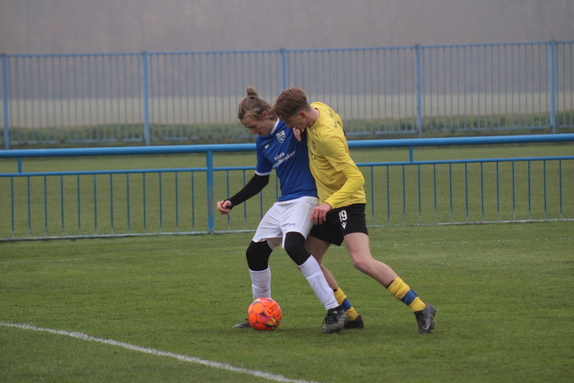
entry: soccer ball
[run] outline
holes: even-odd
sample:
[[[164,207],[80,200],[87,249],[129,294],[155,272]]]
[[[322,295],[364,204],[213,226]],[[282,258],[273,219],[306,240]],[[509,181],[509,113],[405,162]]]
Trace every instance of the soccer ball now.
[[[248,321],[251,327],[256,330],[265,331],[270,331],[276,329],[280,325],[282,317],[282,312],[278,303],[274,300],[270,298],[258,298],[252,302],[248,309]]]

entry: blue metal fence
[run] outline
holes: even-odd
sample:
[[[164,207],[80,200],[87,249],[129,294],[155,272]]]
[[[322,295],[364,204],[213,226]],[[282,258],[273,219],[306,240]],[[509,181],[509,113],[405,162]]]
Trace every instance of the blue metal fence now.
[[[240,166],[234,158],[232,166],[216,166],[218,158],[255,150],[255,144],[233,144],[74,149],[0,150],[0,240],[167,234],[189,234],[254,230],[263,214],[276,199],[279,191],[276,178],[274,187],[268,186],[260,195],[235,208],[230,218],[214,213],[215,201],[233,194],[252,177],[254,166]],[[369,226],[487,222],[512,222],[574,219],[574,158],[571,144],[565,145],[567,155],[489,158],[440,159],[424,160],[416,158],[422,147],[516,144],[567,143],[574,141],[574,134],[537,135],[430,139],[358,140],[349,143],[352,150],[360,149],[407,148],[409,154],[403,160],[358,163],[366,178],[365,188],[368,198],[368,222]],[[161,159],[183,154],[185,162],[195,166],[161,168]],[[51,158],[50,171],[37,170],[40,164],[28,158]],[[65,164],[52,161],[62,159],[67,167],[77,163],[81,170],[56,171]],[[112,162],[114,169],[106,168],[109,157],[118,159]],[[377,156],[383,156],[387,152],[377,151]],[[152,163],[154,168],[142,168]]]
[[[299,50],[201,52],[151,52],[116,54],[58,55],[2,55],[0,77],[2,121],[3,132],[0,142],[5,149],[24,144],[88,144],[138,142],[145,145],[159,144],[173,141],[247,139],[248,133],[236,120],[236,107],[248,85],[255,86],[263,97],[272,103],[283,88],[297,86],[306,90],[311,100],[324,101],[341,113],[350,137],[405,134],[419,137],[424,133],[440,134],[521,129],[540,129],[552,134],[574,126],[574,42],[550,42],[521,43]]]

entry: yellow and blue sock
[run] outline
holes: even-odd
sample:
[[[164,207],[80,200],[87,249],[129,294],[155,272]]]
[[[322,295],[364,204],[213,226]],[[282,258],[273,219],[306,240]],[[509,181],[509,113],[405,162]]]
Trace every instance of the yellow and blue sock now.
[[[340,287],[336,290],[334,290],[334,294],[338,304],[346,311],[347,317],[349,321],[352,321],[358,318],[359,315],[355,309],[347,298],[347,297]]]
[[[386,289],[396,298],[400,300],[411,308],[414,312],[422,310],[425,308],[425,304],[409,286],[400,278],[396,278]]]

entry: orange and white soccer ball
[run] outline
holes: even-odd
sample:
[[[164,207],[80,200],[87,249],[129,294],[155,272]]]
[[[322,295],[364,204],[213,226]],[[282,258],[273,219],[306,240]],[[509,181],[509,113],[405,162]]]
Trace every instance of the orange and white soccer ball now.
[[[278,303],[274,300],[270,298],[258,298],[252,302],[248,309],[248,321],[251,327],[256,330],[265,331],[270,331],[279,327],[282,317],[282,312]]]

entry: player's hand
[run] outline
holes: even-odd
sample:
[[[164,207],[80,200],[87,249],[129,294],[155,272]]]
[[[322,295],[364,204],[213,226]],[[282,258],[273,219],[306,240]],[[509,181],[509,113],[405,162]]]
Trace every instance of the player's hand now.
[[[326,202],[324,202],[324,203],[314,208],[311,215],[311,220],[314,224],[318,225],[324,223],[326,220],[326,216],[329,211],[333,209],[332,208],[330,204]]]
[[[231,201],[227,200],[225,200],[217,202],[217,208],[221,215],[229,215],[232,205]]]
[[[298,142],[302,140],[302,135],[305,129],[301,130],[297,129],[298,128],[293,128],[293,132],[294,136]]]

